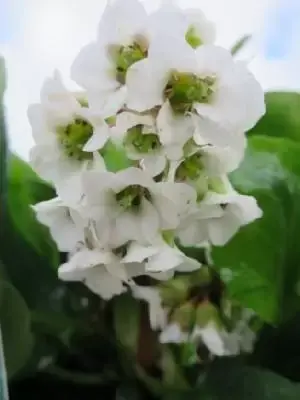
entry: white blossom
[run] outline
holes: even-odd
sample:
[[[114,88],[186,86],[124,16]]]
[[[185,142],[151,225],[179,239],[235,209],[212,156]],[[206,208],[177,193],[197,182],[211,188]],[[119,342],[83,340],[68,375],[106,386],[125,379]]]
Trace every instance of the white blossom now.
[[[147,45],[145,28],[146,26],[147,14],[142,4],[137,0],[117,0],[113,2],[109,1],[102,16],[99,26],[97,40],[89,44],[82,49],[73,63],[71,71],[72,78],[80,85],[87,90],[89,100],[93,105],[105,109],[108,114],[114,115],[125,103],[127,90],[125,85],[127,69],[135,62],[146,57]]]
[[[61,199],[55,198],[48,201],[41,202],[33,206],[32,207],[39,222],[45,225],[49,228],[51,234],[56,243],[59,250],[63,252],[69,252],[73,251],[79,243],[83,243],[84,239],[84,233],[85,221],[81,218],[80,214],[77,210],[70,208],[63,203]]]
[[[33,167],[41,177],[55,184],[57,188],[65,193],[65,187],[69,178],[73,179],[73,185],[85,169],[105,169],[104,162],[98,151],[103,147],[109,138],[110,134],[109,128],[103,117],[90,108],[81,104],[84,100],[77,94],[69,92],[62,83],[59,73],[55,72],[53,77],[46,80],[41,91],[41,102],[30,106],[28,112],[35,144],[30,153],[30,160]]]
[[[124,260],[128,262],[143,262],[145,266],[145,273],[150,274],[158,279],[161,279],[160,274],[164,274],[162,276],[163,280],[172,278],[175,271],[180,272],[191,272],[200,268],[201,264],[194,259],[188,257],[174,245],[175,246],[171,246],[162,240],[156,244],[147,246],[134,242],[129,246],[127,255],[125,256]]]
[[[241,227],[254,221],[262,216],[262,211],[259,207],[255,198],[251,196],[243,195],[236,192],[232,189],[229,193],[221,194],[212,192],[208,192],[198,208],[189,214],[182,223],[177,232],[179,239],[186,245],[199,245],[208,241],[214,245],[221,246],[226,244],[238,231]]]
[[[130,270],[132,266],[134,267],[135,275],[143,274],[144,270],[142,265],[140,265],[140,272],[136,266],[123,260],[122,256],[108,249],[104,249],[98,248],[90,249],[86,247],[81,249],[70,257],[68,262],[60,266],[59,271],[59,278],[66,281],[82,281],[90,290],[99,295],[104,299],[108,300],[115,296],[127,291],[129,286],[134,284]]]
[[[204,44],[210,44],[214,43],[216,35],[214,24],[206,18],[203,12],[199,9],[193,9],[189,8],[181,9],[176,3],[176,1],[171,0],[163,1],[162,6],[156,11],[151,14],[149,18],[148,25],[149,35],[160,37],[165,34],[170,34],[170,30],[175,35],[186,39],[189,44],[194,48],[196,48]]]
[[[194,202],[196,195],[193,189],[186,185],[163,182],[158,183],[153,180],[150,175],[138,168],[131,167],[116,173],[106,172],[88,172],[84,175],[85,207],[86,216],[95,220],[100,243],[117,247],[132,240],[151,243],[164,230],[174,229],[179,225],[180,214]]]
[[[243,132],[250,129],[265,112],[264,98],[262,88],[243,64],[234,61],[230,53],[226,50],[217,46],[207,45],[200,46],[195,52],[184,40],[179,38],[170,43],[170,37],[166,36],[152,42],[148,53],[148,57],[132,65],[127,74],[128,99],[127,106],[138,111],[144,111],[157,106],[162,106],[160,111],[164,116],[159,116],[161,129],[166,131],[166,135],[169,136],[169,121],[175,118],[177,113],[186,116],[191,112],[198,116],[197,129],[201,129],[208,144],[217,145],[224,142],[230,146],[235,137],[230,133]],[[222,138],[215,134],[215,129],[224,133]],[[224,138],[225,133],[229,134]]]
[[[193,341],[201,340],[212,354],[218,356],[222,356],[226,355],[226,349],[224,341],[222,334],[219,330],[214,323],[210,323],[203,328],[196,325],[192,333],[191,337]]]
[[[148,303],[149,316],[150,324],[153,330],[158,330],[162,329],[166,326],[167,316],[167,311],[162,305],[162,300],[159,293],[159,289],[153,287],[132,286],[132,293],[135,298],[143,300]]]

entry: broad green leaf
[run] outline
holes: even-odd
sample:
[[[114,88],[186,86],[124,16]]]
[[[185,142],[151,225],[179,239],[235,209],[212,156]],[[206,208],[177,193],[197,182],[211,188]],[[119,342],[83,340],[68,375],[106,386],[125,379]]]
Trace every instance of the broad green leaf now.
[[[223,360],[215,363],[211,369],[204,385],[205,389],[203,397],[200,397],[201,389],[199,393],[199,398],[206,400],[254,400],[296,400],[300,398],[300,385],[293,383],[282,377],[266,370],[247,367],[233,361],[227,360]]]
[[[295,314],[300,308],[299,284],[300,280],[300,248],[299,244],[300,230],[299,222],[300,218],[300,145],[290,140],[262,137],[254,137],[249,142],[249,146],[246,157],[240,169],[231,176],[234,186],[241,192],[255,196],[264,213],[262,218],[243,228],[226,246],[213,249],[213,258],[218,269],[229,268],[232,273],[232,279],[228,284],[228,289],[231,296],[240,301],[243,305],[254,309],[265,321],[275,323],[285,320]]]
[[[271,370],[276,373],[294,381],[300,382],[300,312],[296,316],[278,327],[265,326],[261,333],[255,347],[255,350],[251,357],[251,363],[258,365]]]
[[[13,376],[18,370],[24,366],[32,350],[33,339],[30,326],[30,315],[29,310],[23,298],[14,287],[5,281],[0,281],[0,316],[2,336],[4,347],[4,353],[8,376],[9,377]]]
[[[138,301],[128,294],[124,294],[119,296],[114,299],[114,324],[116,337],[120,344],[129,351],[133,354],[136,354],[138,349],[138,343],[140,331],[140,324],[141,310],[140,305]]]
[[[8,211],[15,229],[18,230],[23,237],[40,255],[45,256],[56,269],[59,263],[58,256],[58,252],[55,244],[50,236],[48,229],[37,221],[34,212],[30,206],[40,201],[54,197],[54,193],[51,187],[38,178],[29,165],[16,156],[11,155],[9,159],[8,172]]]
[[[267,110],[265,115],[249,133],[249,135],[263,135],[275,137],[289,138],[300,142],[300,94],[291,92],[268,92],[265,96]]]
[[[252,36],[248,34],[246,35],[245,35],[234,44],[231,49],[231,54],[235,56],[236,55],[242,50],[247,43],[251,40]]]
[[[197,388],[189,391],[174,391],[168,393],[164,396],[164,400],[183,400],[187,399],[192,400],[286,400],[298,400],[300,397],[300,385],[292,382],[267,370],[245,366],[234,360],[220,359],[213,363],[208,372],[200,381]]]

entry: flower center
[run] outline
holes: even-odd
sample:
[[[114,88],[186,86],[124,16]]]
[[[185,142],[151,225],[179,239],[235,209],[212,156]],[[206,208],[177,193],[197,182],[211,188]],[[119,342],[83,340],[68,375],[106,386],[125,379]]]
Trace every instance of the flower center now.
[[[201,158],[201,153],[198,152],[186,158],[179,166],[176,171],[175,175],[175,179],[180,181],[188,179],[193,180],[195,180],[199,178],[202,174],[204,169],[204,165]]]
[[[143,59],[147,56],[147,50],[143,49],[141,45],[135,42],[132,45],[119,47],[116,57],[116,65],[117,79],[121,84],[125,84],[127,71],[133,64]]]
[[[145,198],[150,201],[151,201],[151,195],[148,189],[145,188],[139,185],[130,185],[118,193],[116,195],[116,200],[117,202],[123,210],[138,210],[141,205],[143,198]]]
[[[138,125],[128,130],[124,144],[129,147],[133,147],[136,152],[143,154],[157,151],[161,146],[158,135],[151,133],[143,134],[142,130],[144,126]]]
[[[188,44],[195,49],[202,45],[203,43],[200,37],[197,33],[197,31],[196,29],[192,24],[187,31],[185,37],[186,40]]]
[[[171,76],[165,88],[164,95],[165,93],[165,99],[168,99],[174,111],[181,114],[192,111],[193,103],[207,103],[209,102],[214,91],[215,78],[211,77],[201,78],[194,74],[182,73],[174,71]]]
[[[92,136],[93,134],[93,127],[89,122],[82,118],[75,118],[73,122],[66,125],[68,126],[58,127],[57,132],[57,136],[65,154],[69,157],[79,160],[88,160],[92,159],[93,155],[91,153],[83,151],[83,147]]]

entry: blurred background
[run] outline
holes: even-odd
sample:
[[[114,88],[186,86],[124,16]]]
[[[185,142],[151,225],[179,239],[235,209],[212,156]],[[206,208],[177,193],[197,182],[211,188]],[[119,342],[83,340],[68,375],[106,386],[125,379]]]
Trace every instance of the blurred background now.
[[[106,0],[0,0],[0,52],[5,56],[8,69],[9,82],[6,99],[8,125],[11,148],[24,158],[28,159],[28,152],[32,144],[32,139],[26,113],[29,104],[38,100],[40,87],[44,78],[56,68],[60,70],[69,85],[69,68],[80,47],[95,37],[98,21],[106,4]],[[253,34],[253,39],[240,54],[240,58],[248,62],[251,69],[266,90],[300,90],[300,0],[183,0],[180,4],[184,7],[199,7],[216,23],[218,35],[218,44],[230,48],[243,34]],[[143,0],[149,10],[155,9],[159,5],[159,0]]]

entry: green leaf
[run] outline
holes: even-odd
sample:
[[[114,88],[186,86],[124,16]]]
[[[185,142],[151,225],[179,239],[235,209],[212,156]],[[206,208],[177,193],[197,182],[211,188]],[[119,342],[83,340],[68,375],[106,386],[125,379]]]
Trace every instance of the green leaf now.
[[[189,388],[189,384],[185,378],[184,373],[173,354],[171,348],[168,346],[163,346],[162,353],[162,358],[161,363],[163,374],[163,383],[165,388],[172,388],[180,390],[187,389]]]
[[[54,197],[54,193],[51,187],[38,178],[29,165],[16,156],[11,155],[9,159],[8,180],[8,211],[15,229],[19,231],[24,238],[40,255],[45,256],[56,269],[59,263],[58,256],[58,252],[56,246],[49,233],[48,229],[37,221],[34,212],[30,206],[40,201]]]
[[[0,281],[0,317],[5,359],[8,375],[8,377],[12,377],[17,371],[24,366],[32,350],[33,339],[30,326],[30,314],[27,306],[23,298],[14,287],[7,282],[4,281]]]
[[[232,279],[228,284],[228,290],[232,297],[240,301],[243,305],[253,309],[266,321],[271,323],[286,320],[295,314],[300,308],[299,286],[300,278],[300,248],[299,244],[300,226],[298,222],[300,218],[300,145],[290,140],[279,139],[264,137],[254,137],[249,142],[249,148],[245,159],[240,169],[232,175],[233,184],[239,191],[256,197],[264,213],[262,218],[245,227],[225,246],[213,249],[213,257],[216,267],[220,270],[225,267],[232,271]]]
[[[242,50],[247,43],[251,40],[252,36],[248,34],[246,35],[245,35],[234,44],[231,49],[231,54],[235,56],[236,55]]]
[[[187,399],[192,400],[280,400],[298,400],[300,397],[300,385],[292,382],[285,378],[263,369],[256,368],[245,366],[235,360],[225,359],[221,359],[214,362],[206,375],[201,376],[197,388],[187,391],[173,391],[168,393],[164,396],[164,400],[183,400]]]
[[[300,398],[300,384],[295,384],[284,378],[271,372],[261,369],[257,369],[241,365],[238,363],[227,360],[223,360],[215,363],[209,373],[205,383],[205,388],[206,396],[200,397],[204,400],[208,399],[219,400],[282,400],[296,400]]]
[[[139,302],[130,295],[128,294],[124,294],[119,296],[114,299],[114,324],[116,337],[119,343],[124,346],[127,350],[133,354],[136,354],[138,349],[138,344],[140,329],[140,323],[141,311]]]
[[[265,96],[267,110],[265,115],[258,123],[248,134],[251,135],[263,135],[277,137],[288,138],[300,142],[300,94],[291,92],[268,92]]]

